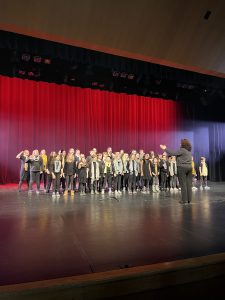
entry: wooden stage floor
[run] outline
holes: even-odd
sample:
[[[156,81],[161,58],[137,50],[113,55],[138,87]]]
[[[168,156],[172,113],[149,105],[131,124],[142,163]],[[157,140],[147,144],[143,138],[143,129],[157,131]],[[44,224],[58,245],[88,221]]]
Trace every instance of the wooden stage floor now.
[[[180,192],[161,192],[157,194],[143,194],[139,192],[135,195],[129,195],[125,193],[118,197],[106,195],[91,195],[81,196],[76,193],[74,198],[62,196],[57,200],[52,199],[51,195],[47,195],[42,192],[38,196],[34,192],[30,197],[25,189],[20,193],[16,192],[17,185],[13,184],[0,186],[0,285],[18,283],[77,275],[163,262],[218,253],[225,252],[225,183],[210,183],[211,190],[193,191],[193,200],[191,204],[179,205]]]

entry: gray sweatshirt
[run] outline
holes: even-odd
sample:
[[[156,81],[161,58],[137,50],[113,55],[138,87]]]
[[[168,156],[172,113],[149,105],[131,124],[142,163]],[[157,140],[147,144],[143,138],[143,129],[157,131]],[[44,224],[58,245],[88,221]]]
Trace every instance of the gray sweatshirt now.
[[[177,160],[177,166],[190,167],[192,166],[192,156],[191,152],[187,150],[184,148],[180,148],[179,150],[175,151],[171,151],[167,149],[165,151],[171,156],[176,156]]]

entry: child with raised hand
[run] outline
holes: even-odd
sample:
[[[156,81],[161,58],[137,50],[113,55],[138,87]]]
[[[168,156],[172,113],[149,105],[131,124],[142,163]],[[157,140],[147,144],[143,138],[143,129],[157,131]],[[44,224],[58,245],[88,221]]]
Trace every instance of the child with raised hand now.
[[[43,171],[43,161],[40,155],[39,156],[39,152],[36,148],[36,150],[34,150],[32,154],[28,159],[26,162],[30,163],[30,176],[29,189],[29,193],[33,192],[32,191],[32,186],[35,181],[36,183],[36,187],[37,185],[36,192],[38,195],[40,191],[40,175]]]
[[[20,173],[20,178],[18,186],[18,193],[19,191],[20,193],[22,184],[25,180],[27,183],[29,189],[30,172],[29,167],[29,163],[27,162],[29,158],[29,150],[23,150],[25,151],[21,151],[19,154],[18,153],[16,157],[18,160],[19,158],[21,162]]]

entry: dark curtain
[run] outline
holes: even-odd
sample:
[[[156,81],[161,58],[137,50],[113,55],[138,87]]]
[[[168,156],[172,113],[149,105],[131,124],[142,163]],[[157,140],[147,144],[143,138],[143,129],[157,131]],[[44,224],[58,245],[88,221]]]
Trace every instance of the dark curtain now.
[[[86,155],[92,147],[97,147],[98,151],[105,151],[108,146],[112,146],[114,151],[122,149],[126,151],[143,148],[145,151],[154,150],[161,153],[159,146],[162,142],[173,148],[179,145],[177,132],[180,128],[180,105],[175,101],[149,98],[133,95],[119,94],[103,91],[72,87],[52,83],[38,82],[0,76],[0,140],[1,144],[0,151],[0,183],[13,182],[18,179],[20,161],[15,156],[22,150],[45,149],[48,153],[53,150],[67,149],[71,147],[78,148]]]
[[[210,144],[209,151],[210,162],[209,169],[212,180],[217,181],[225,181],[225,121],[224,123],[220,122],[212,122],[210,123],[209,124],[209,146]]]
[[[193,155],[195,160],[196,168],[198,169],[200,162],[200,157],[202,156],[206,157],[209,173],[209,179],[213,181],[225,181],[225,122],[223,104],[220,100],[215,99],[212,101],[207,103],[203,101],[198,102],[193,100],[182,104],[184,118],[183,123],[183,135],[189,137],[192,142],[193,148]]]

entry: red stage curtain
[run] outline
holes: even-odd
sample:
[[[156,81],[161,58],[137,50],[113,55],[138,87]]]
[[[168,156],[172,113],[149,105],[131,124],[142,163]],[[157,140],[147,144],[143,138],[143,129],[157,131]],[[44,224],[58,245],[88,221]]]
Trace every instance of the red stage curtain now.
[[[6,183],[18,180],[19,168],[19,162],[15,157],[21,150],[46,149],[48,153],[52,150],[66,149],[70,147],[79,148],[85,155],[92,147],[96,147],[99,151],[104,151],[108,146],[112,146],[114,151],[122,149],[129,151],[134,148],[138,149],[142,148],[146,151],[153,150],[159,152],[159,143],[165,143],[172,147],[177,146],[176,133],[179,126],[180,114],[179,104],[170,100],[157,99],[131,95],[121,94],[84,88],[72,87],[50,83],[32,81],[0,76],[0,139],[1,143],[0,152],[0,183]]]

